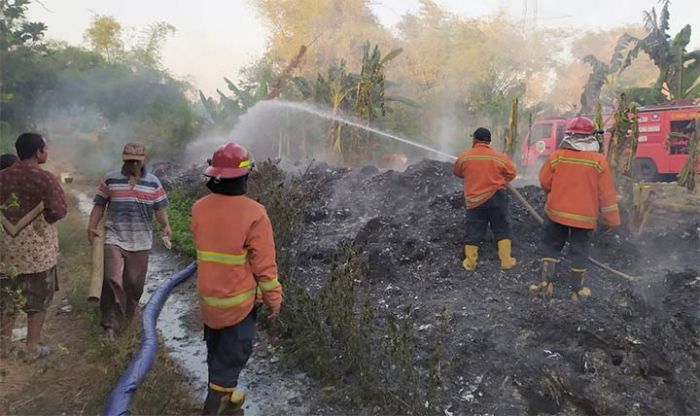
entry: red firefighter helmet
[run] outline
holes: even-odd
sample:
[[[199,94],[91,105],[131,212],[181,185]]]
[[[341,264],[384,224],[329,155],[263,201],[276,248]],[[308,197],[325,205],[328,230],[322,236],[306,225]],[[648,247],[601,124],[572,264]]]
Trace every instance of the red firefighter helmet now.
[[[588,118],[579,116],[570,120],[567,124],[565,132],[566,134],[585,135],[591,135],[595,133],[596,129],[595,125],[592,120]]]
[[[252,170],[253,166],[249,153],[244,147],[236,143],[227,143],[218,147],[214,153],[212,158],[208,161],[210,166],[205,171],[205,175],[209,177],[228,178],[235,178],[243,176],[247,174]]]

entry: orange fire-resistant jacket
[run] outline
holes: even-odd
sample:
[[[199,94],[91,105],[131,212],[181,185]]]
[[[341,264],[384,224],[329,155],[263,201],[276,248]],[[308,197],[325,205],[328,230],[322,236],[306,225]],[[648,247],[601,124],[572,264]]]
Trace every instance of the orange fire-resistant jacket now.
[[[615,189],[610,169],[603,155],[592,151],[580,151],[569,149],[560,149],[551,154],[540,170],[540,182],[543,189],[548,194],[545,208],[545,212],[552,221],[560,224],[583,229],[596,229],[598,212],[602,212],[603,223],[608,226],[615,226],[620,225],[620,220]]]
[[[512,181],[516,175],[516,169],[514,164],[505,154],[492,150],[487,143],[476,143],[473,148],[467,151],[460,153],[453,167],[453,173],[457,176],[464,179],[464,193],[468,210],[474,208],[485,202],[494,195],[497,191],[506,187],[508,182]]]
[[[265,303],[270,306],[277,305],[282,301],[282,288],[278,280],[274,241],[271,223],[264,207],[246,196],[229,196],[217,194],[211,194],[197,201],[192,208],[192,231],[197,254],[199,303],[203,320],[208,327],[218,329],[235,325],[244,319],[253,308],[257,291],[261,292]]]

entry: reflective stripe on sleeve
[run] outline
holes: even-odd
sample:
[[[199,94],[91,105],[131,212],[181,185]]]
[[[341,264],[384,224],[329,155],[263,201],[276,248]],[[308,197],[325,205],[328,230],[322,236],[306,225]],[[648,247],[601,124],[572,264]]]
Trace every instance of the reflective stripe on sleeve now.
[[[604,213],[617,211],[618,209],[618,205],[616,204],[611,205],[602,207],[601,206],[600,211]]]
[[[268,291],[276,289],[280,284],[277,277],[275,276],[272,280],[258,281],[258,284],[262,291]]]

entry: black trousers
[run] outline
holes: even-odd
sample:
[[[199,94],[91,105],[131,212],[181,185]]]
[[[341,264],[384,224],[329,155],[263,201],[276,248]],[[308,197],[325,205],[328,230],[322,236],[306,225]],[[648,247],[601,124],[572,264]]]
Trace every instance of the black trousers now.
[[[569,258],[571,262],[571,267],[579,269],[586,269],[588,264],[588,258],[590,253],[591,241],[593,230],[572,227],[553,222],[549,218],[545,218],[542,241],[541,251],[543,257],[555,258],[559,258],[562,249],[567,241],[569,242]]]
[[[207,347],[207,359],[209,382],[217,386],[225,388],[237,387],[239,375],[245,366],[252,352],[256,329],[256,307],[244,320],[233,326],[220,329],[214,329],[204,326],[204,337]]]
[[[504,239],[512,239],[513,235],[510,217],[509,204],[509,199],[505,190],[499,190],[488,200],[475,208],[467,209],[466,235],[466,245],[478,245],[485,237],[489,225],[497,241]]]

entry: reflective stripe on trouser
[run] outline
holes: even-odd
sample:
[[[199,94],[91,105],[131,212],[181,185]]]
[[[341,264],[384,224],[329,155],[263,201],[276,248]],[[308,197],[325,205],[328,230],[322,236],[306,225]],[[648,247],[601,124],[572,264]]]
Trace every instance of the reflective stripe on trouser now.
[[[568,258],[571,263],[571,267],[579,269],[584,269],[587,267],[591,244],[592,230],[572,227],[556,223],[545,217],[541,246],[541,251],[542,257],[558,259],[565,244],[568,240],[569,244]]]
[[[465,243],[468,245],[477,245],[484,239],[488,227],[490,226],[496,240],[512,239],[513,235],[510,221],[509,202],[508,196],[504,190],[499,190],[488,200],[481,205],[475,208],[467,209],[466,234],[466,239]]]
[[[235,325],[217,330],[204,326],[204,337],[207,347],[207,355],[208,375],[210,387],[217,391],[229,391],[237,386],[239,375],[251,355],[256,331],[255,325],[256,309],[254,307],[250,314],[242,321]]]

